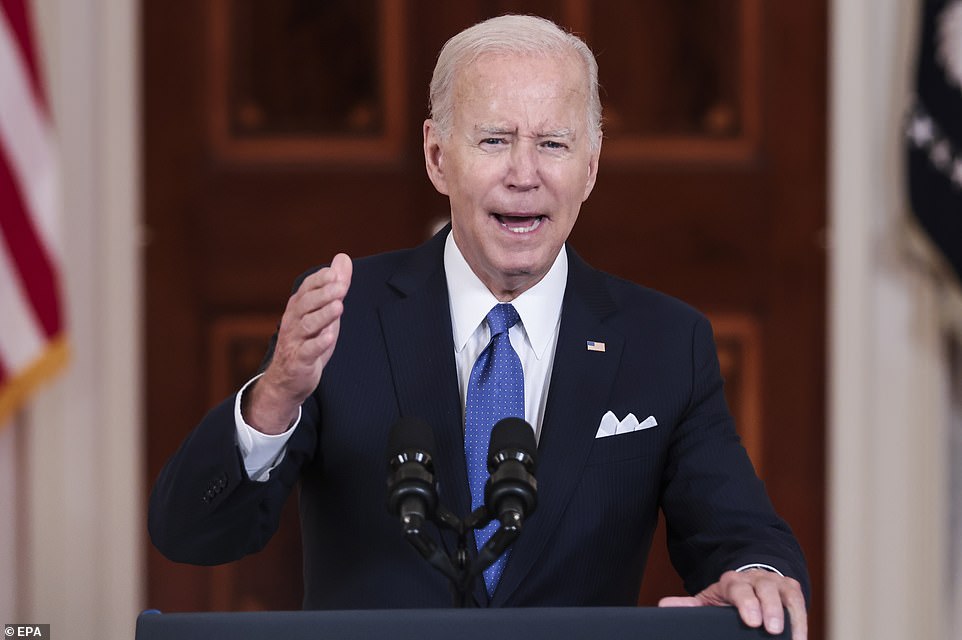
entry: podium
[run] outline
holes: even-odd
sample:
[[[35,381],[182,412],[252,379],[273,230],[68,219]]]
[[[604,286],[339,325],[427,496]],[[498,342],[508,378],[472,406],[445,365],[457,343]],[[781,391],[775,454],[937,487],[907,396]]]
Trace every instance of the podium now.
[[[786,631],[776,636],[743,625],[735,608],[718,607],[679,608],[614,607],[610,608],[531,608],[253,612],[235,613],[142,613],[137,619],[136,640],[309,640],[493,640],[597,640],[746,640],[758,638],[791,638],[786,618]]]

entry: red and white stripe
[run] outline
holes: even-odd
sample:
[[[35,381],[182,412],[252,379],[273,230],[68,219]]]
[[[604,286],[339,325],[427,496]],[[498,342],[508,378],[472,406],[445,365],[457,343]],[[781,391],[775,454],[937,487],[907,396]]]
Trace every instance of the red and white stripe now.
[[[30,14],[24,0],[0,0],[0,425],[24,403],[36,386],[58,369],[67,358],[58,274],[60,259],[56,233],[59,202],[59,183],[50,113],[40,79],[39,61],[30,26]]]

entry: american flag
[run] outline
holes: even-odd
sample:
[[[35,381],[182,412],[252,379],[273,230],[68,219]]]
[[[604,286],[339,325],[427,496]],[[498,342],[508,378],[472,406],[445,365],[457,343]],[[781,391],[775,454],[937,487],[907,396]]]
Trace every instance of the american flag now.
[[[58,273],[60,258],[55,240],[58,211],[58,178],[50,112],[41,81],[40,62],[31,27],[31,14],[25,0],[0,0],[0,426],[6,423],[41,383],[62,367],[68,357],[60,294]]]
[[[593,341],[589,340],[586,344],[588,351],[605,352],[605,347],[606,347],[604,342]]]

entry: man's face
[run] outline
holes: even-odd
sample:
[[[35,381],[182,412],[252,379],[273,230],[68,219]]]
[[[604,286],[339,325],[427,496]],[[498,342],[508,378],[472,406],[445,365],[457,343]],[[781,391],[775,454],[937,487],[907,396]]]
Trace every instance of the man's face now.
[[[510,300],[538,282],[547,272],[575,224],[582,202],[588,197],[595,183],[600,147],[593,149],[587,125],[587,81],[582,62],[575,56],[528,56],[493,54],[483,56],[459,74],[454,87],[454,108],[450,134],[443,138],[431,119],[424,124],[424,152],[429,176],[438,191],[450,197],[454,241],[477,276],[502,301]]]

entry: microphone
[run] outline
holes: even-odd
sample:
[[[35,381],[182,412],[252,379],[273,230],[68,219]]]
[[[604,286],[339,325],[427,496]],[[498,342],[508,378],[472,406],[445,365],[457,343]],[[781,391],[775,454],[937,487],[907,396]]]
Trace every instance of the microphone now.
[[[519,532],[525,518],[533,513],[537,504],[537,483],[534,476],[537,460],[536,446],[533,428],[523,419],[513,417],[503,419],[494,425],[489,445],[488,468],[490,475],[485,487],[485,504],[489,514],[498,518],[503,528]]]
[[[388,493],[387,506],[390,513],[400,519],[404,533],[418,534],[425,521],[433,518],[438,504],[437,488],[435,484],[433,462],[434,440],[430,425],[421,419],[401,417],[393,426],[388,439]]]

